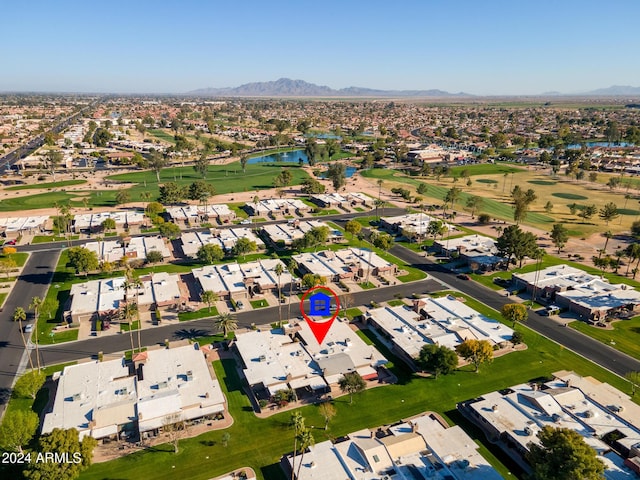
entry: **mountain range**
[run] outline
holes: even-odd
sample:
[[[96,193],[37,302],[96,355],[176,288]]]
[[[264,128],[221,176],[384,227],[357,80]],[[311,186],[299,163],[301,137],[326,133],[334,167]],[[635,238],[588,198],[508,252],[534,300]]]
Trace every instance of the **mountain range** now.
[[[294,80],[286,78],[281,78],[275,81],[256,82],[244,84],[237,87],[217,88],[206,88],[194,90],[186,93],[190,95],[225,97],[471,97],[472,95],[465,93],[450,93],[439,89],[421,90],[384,90],[359,87],[349,87],[336,90],[327,86],[318,85],[301,80]]]
[[[301,80],[294,80],[286,78],[281,78],[275,81],[246,83],[237,87],[213,88],[204,88],[187,92],[186,95],[219,97],[352,97],[420,97],[443,98],[451,97],[464,98],[471,98],[476,95],[462,92],[452,93],[438,89],[420,90],[385,90],[351,86],[346,88],[336,89],[322,85],[318,85]],[[580,93],[545,92],[539,95],[544,97],[549,96],[640,96],[640,87],[614,85],[609,87]]]

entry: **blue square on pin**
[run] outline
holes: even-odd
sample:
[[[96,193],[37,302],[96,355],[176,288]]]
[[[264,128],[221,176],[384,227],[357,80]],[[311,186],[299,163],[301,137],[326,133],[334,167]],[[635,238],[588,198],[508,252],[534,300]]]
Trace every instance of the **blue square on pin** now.
[[[309,314],[316,316],[327,316],[331,315],[330,308],[330,304],[331,300],[329,296],[322,293],[318,293],[311,296],[309,300],[310,302],[310,310]]]

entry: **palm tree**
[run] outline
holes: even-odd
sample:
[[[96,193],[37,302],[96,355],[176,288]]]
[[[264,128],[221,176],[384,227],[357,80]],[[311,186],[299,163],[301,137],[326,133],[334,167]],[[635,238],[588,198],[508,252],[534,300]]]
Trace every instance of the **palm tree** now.
[[[633,261],[638,261],[639,264],[640,262],[640,243],[633,243],[628,246],[626,250],[627,250],[627,254],[630,259],[631,259],[629,263],[628,262],[628,267],[626,272],[625,275],[628,275],[629,271],[629,267],[630,267]],[[636,265],[636,269],[638,267],[637,263]]]
[[[305,429],[304,420],[300,412],[297,411],[291,414],[290,425],[294,430],[294,445],[292,465],[291,478],[293,480],[294,478],[295,465],[295,461],[297,453],[297,445],[299,434]]]
[[[26,313],[23,307],[17,307],[12,317],[12,321],[18,321],[23,343],[26,351],[27,349],[27,345],[23,327],[22,325],[22,321],[26,320]],[[32,370],[34,369],[33,362],[30,354],[27,350],[30,366]]]
[[[289,262],[288,266],[288,270],[291,276],[291,279],[289,285],[289,290],[288,309],[287,316],[289,320],[291,317],[291,301],[292,295],[293,279],[298,266],[297,262],[292,258]]]
[[[609,240],[613,237],[613,233],[609,230],[602,235],[606,238],[604,246],[602,250],[600,251],[599,256],[601,256],[603,252],[604,253],[606,254],[606,250],[608,245]]]
[[[281,299],[281,276],[284,272],[284,268],[282,262],[277,262],[279,263],[275,265],[274,272],[275,273],[278,279],[278,296],[279,318],[279,325],[281,328],[282,324]]]
[[[535,277],[534,286],[532,294],[532,305],[535,300],[539,275],[540,267],[545,254],[546,254],[545,250],[541,248],[536,248],[531,256],[536,262],[536,270]]]
[[[231,313],[225,312],[218,315],[215,322],[218,328],[218,331],[223,331],[223,338],[226,339],[229,332],[232,332],[237,329],[238,324],[236,319]]]
[[[132,330],[133,328],[132,322],[133,318],[137,315],[137,306],[135,303],[125,302],[123,306],[121,313],[122,318],[128,323],[129,327],[129,332],[131,347],[132,355],[135,349]]]
[[[219,300],[219,298],[218,294],[210,290],[206,290],[208,291],[203,291],[200,296],[202,302],[206,303],[208,307],[208,312],[211,313],[211,308],[213,304]]]
[[[151,192],[147,191],[143,191],[140,195],[141,199],[148,204],[148,203],[152,196]],[[146,211],[147,204],[146,206],[145,204],[144,209]]]
[[[296,475],[296,478],[300,479],[300,470],[302,465],[305,452],[306,449],[313,445],[315,441],[310,429],[305,428],[298,434],[298,439],[300,446],[301,456]]]
[[[141,335],[142,323],[140,318],[139,303],[139,289],[142,288],[142,281],[137,277],[133,277],[132,284],[135,289],[135,307],[136,315],[138,323],[137,335],[138,345],[138,351],[142,351],[141,346]]]
[[[39,372],[41,369],[38,344],[38,318],[41,305],[42,307],[43,299],[37,296],[32,298],[29,308],[34,311],[34,341],[36,353],[37,367]]]

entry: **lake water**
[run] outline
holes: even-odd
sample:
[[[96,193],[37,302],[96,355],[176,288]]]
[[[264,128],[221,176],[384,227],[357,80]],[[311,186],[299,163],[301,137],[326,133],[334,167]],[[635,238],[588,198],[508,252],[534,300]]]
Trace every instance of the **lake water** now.
[[[599,147],[631,147],[635,144],[624,142],[588,142],[585,144],[588,148]],[[578,144],[571,144],[566,147],[569,149],[580,149],[582,145]]]
[[[268,163],[273,164],[282,163],[299,164],[299,159],[302,159],[304,163],[308,163],[308,158],[303,150],[294,150],[294,151],[265,155],[248,159],[247,163],[251,164]],[[357,167],[346,166],[345,176],[349,178],[353,176],[357,170]],[[320,176],[324,179],[324,174]]]

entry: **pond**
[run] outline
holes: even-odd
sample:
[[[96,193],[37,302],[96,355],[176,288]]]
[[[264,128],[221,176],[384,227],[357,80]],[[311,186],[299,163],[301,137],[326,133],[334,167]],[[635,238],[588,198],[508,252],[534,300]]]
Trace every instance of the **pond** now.
[[[269,163],[294,163],[298,164],[300,159],[302,159],[304,163],[308,163],[308,157],[301,148],[300,150],[296,150],[287,152],[274,153],[272,154],[255,157],[248,159],[247,164]]]

